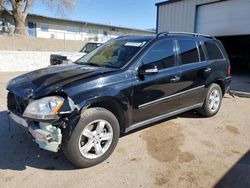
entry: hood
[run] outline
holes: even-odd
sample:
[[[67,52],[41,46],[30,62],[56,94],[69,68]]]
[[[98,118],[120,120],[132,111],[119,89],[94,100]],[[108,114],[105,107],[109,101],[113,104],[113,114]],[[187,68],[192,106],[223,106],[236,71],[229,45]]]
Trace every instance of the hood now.
[[[81,65],[72,64],[70,65],[54,66],[30,72],[26,74],[17,77],[13,79],[8,83],[7,90],[8,90],[25,99],[27,99],[31,97],[36,98],[47,95],[53,92],[60,90],[64,86],[72,82],[82,79],[97,75],[108,72],[114,71],[116,69],[111,69],[99,67],[96,67]]]
[[[67,56],[65,57],[73,55],[79,52],[60,52],[52,55],[56,55]]]
[[[59,55],[67,57],[82,56],[88,54],[84,52],[59,52],[61,53],[53,54],[54,55]]]
[[[87,53],[82,52],[78,52],[70,55],[67,55],[67,59],[72,62],[75,62],[76,61],[87,54]]]
[[[69,62],[74,62],[76,61],[87,54],[88,53],[82,52],[61,52],[63,53],[52,54],[54,55],[58,55],[66,57]]]

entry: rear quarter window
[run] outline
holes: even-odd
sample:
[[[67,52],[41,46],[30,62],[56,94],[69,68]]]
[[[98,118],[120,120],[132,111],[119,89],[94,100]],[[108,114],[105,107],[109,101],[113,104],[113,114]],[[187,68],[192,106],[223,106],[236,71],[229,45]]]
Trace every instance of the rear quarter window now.
[[[224,57],[221,51],[218,46],[215,42],[205,41],[204,44],[205,47],[207,52],[208,58],[208,60],[214,60],[223,59]]]

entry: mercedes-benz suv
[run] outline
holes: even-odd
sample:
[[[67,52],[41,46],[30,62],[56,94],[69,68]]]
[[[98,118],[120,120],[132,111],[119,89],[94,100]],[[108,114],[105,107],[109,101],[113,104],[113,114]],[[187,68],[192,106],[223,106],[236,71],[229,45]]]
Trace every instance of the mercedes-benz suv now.
[[[144,126],[190,110],[196,109],[202,115],[208,117],[213,116],[219,111],[223,96],[228,90],[231,79],[230,74],[230,63],[222,43],[213,37],[192,33],[169,33],[165,32],[154,36],[125,36],[107,42],[73,64],[41,69],[19,76],[10,81],[7,87],[8,92],[8,104],[9,114],[14,121],[20,124],[29,131],[41,149],[57,152],[61,147],[69,160],[78,167],[88,167],[98,164],[110,156],[117,144],[120,135]]]

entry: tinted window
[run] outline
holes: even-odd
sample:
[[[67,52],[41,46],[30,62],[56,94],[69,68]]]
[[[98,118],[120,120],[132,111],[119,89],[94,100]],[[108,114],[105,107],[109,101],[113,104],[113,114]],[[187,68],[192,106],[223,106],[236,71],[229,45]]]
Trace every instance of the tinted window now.
[[[205,55],[201,44],[199,42],[198,46],[200,57],[200,61],[205,61]]]
[[[199,56],[196,44],[196,42],[191,40],[181,40],[177,43],[179,43],[180,55],[180,59],[181,57],[182,64],[187,64],[192,63],[199,62]]]
[[[143,64],[155,64],[158,68],[159,69],[163,69],[175,66],[175,57],[173,47],[174,47],[173,43],[174,44],[172,40],[164,40],[157,43],[142,60]]]
[[[205,45],[209,61],[210,60],[223,59],[223,56],[220,50],[217,45],[213,42],[206,41],[205,43],[204,41],[204,45]]]

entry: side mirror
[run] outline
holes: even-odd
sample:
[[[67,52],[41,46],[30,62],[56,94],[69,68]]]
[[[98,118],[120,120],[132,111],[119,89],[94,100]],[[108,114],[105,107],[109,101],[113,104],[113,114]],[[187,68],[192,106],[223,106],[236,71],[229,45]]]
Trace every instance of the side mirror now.
[[[139,74],[142,75],[153,75],[158,73],[158,69],[156,65],[150,64],[145,64],[147,65],[142,65],[139,69]]]

